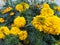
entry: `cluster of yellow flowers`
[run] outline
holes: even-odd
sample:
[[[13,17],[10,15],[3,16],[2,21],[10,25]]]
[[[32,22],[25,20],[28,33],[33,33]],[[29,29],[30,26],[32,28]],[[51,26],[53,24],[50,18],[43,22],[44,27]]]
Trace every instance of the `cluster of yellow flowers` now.
[[[26,23],[26,21],[24,17],[17,16],[14,20],[14,25],[13,23],[14,27],[13,25],[11,29],[10,29],[6,26],[4,26],[0,27],[0,39],[4,39],[5,37],[5,35],[16,35],[17,36],[18,35],[20,40],[25,40],[27,37],[27,31],[22,31],[21,32],[20,27],[24,27]],[[1,19],[0,19],[0,20],[4,21]]]
[[[60,33],[60,18],[58,16],[54,16],[54,11],[50,8],[48,4],[44,4],[42,7],[41,14],[36,16],[36,17],[33,18],[32,24],[34,27],[40,31],[44,31],[42,32],[55,35],[59,35]],[[43,10],[43,11],[42,12],[42,10]]]
[[[5,8],[7,9],[2,10],[2,14],[8,13],[9,11],[10,15],[10,16],[14,16],[14,12],[10,11],[14,8],[10,7]]]
[[[5,37],[5,35],[16,35],[17,36],[18,35],[20,40],[25,40],[27,37],[27,31],[22,31],[17,27],[12,27],[10,31],[9,28],[5,26],[1,27],[0,28],[0,39],[4,39]]]
[[[54,6],[54,9],[60,12],[60,6]]]
[[[16,5],[15,9],[20,12],[24,11],[29,8],[29,5],[27,3],[23,2],[21,3]],[[14,16],[14,12],[11,12],[11,11],[13,8],[9,6],[10,7],[5,8],[7,9],[2,10],[2,14],[4,14],[8,12],[10,12],[10,16]]]
[[[46,16],[53,16],[54,15],[54,11],[52,10],[48,4],[43,4],[40,14],[41,12],[41,15]]]
[[[10,34],[14,35],[18,35],[20,40],[25,40],[26,39],[28,34],[27,35],[27,31],[22,31],[17,27],[12,27],[10,31]]]
[[[23,2],[21,3],[16,5],[16,10],[20,12],[24,11],[29,8],[29,5],[27,3]]]
[[[12,7],[8,7],[2,11],[3,14],[8,12],[12,10]]]

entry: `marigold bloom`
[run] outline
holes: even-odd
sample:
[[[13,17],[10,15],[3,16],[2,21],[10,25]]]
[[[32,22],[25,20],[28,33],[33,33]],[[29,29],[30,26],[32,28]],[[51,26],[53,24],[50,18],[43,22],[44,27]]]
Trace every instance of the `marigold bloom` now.
[[[27,37],[27,31],[21,31],[19,34],[19,39],[21,40],[25,40]]]
[[[42,8],[50,8],[49,4],[46,3],[42,5]]]
[[[12,7],[8,7],[2,11],[3,14],[8,12],[12,10]]]
[[[16,10],[20,12],[24,11],[29,8],[29,5],[27,3],[23,2],[21,3],[16,5]]]
[[[10,33],[9,28],[5,26],[1,27],[0,26],[0,31],[7,35],[11,34]]]
[[[54,6],[54,9],[57,10],[57,6]]]
[[[21,4],[17,4],[15,9],[20,12],[24,11],[23,10],[23,6]]]
[[[52,9],[48,8],[44,8],[42,9],[41,10],[41,15],[46,16],[53,16],[54,15],[54,11]]]
[[[60,33],[60,18],[56,16],[53,16],[49,17],[38,15],[40,16],[37,16],[33,19],[32,24],[34,27],[40,31],[44,31],[42,32],[55,35],[59,35]]]
[[[54,9],[60,12],[60,6],[54,6]]]
[[[34,27],[40,30],[40,31],[43,31],[43,29],[42,26],[44,26],[42,25],[44,22],[45,21],[45,16],[37,16],[33,18],[32,24]],[[41,23],[42,23],[42,24]]]
[[[15,18],[14,21],[14,25],[17,27],[24,27],[26,23],[26,21],[24,17],[21,17],[19,16]]]
[[[24,10],[29,9],[29,5],[27,3],[23,2],[20,4],[22,5]]]
[[[42,16],[53,16],[54,14],[54,10],[50,8],[48,4],[43,4],[42,8],[40,13],[41,13]]]
[[[12,27],[10,31],[11,34],[14,35],[18,35],[18,34],[20,31],[20,29],[16,27]]]
[[[60,6],[56,8],[58,9],[57,10],[60,12]]]
[[[4,18],[0,18],[0,23],[1,23],[5,22]]]
[[[13,16],[14,14],[14,12],[10,12],[10,15]]]

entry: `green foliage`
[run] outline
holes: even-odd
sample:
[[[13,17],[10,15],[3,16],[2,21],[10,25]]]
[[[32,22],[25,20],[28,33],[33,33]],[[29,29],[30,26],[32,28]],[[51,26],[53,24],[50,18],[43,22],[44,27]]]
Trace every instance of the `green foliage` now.
[[[9,36],[6,36],[5,41],[4,39],[5,43],[4,45],[17,45],[19,41],[19,39],[15,36],[11,36],[13,35]]]
[[[28,36],[28,40],[30,41],[30,45],[39,45],[40,44],[41,45],[41,42],[44,34],[35,29],[33,28],[35,27],[28,27],[27,30],[29,35]],[[34,43],[33,44],[33,42],[34,42]]]
[[[4,40],[1,40],[0,38],[0,45],[4,45]]]

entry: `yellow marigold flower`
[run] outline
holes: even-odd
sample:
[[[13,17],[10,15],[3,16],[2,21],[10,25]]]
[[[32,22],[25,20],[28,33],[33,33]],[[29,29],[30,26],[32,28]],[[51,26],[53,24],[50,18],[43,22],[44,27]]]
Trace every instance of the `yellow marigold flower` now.
[[[22,4],[24,10],[28,9],[29,7],[30,6],[26,3],[24,2],[20,3]]]
[[[21,4],[17,4],[16,6],[16,10],[20,12],[21,12],[29,8],[29,5],[27,3],[23,2]]]
[[[14,14],[14,12],[10,12],[10,15],[13,16]]]
[[[5,22],[4,18],[0,18],[0,23],[1,23]]]
[[[56,16],[51,17],[47,18],[47,21],[46,22],[50,24],[49,30],[50,29],[48,32],[55,35],[59,35],[60,33],[60,23],[59,25],[60,21],[60,18]]]
[[[60,18],[56,16],[53,16],[49,17],[38,15],[40,16],[37,16],[33,19],[32,24],[34,27],[40,31],[44,31],[42,32],[55,35],[59,35],[60,33]]]
[[[48,16],[46,17],[50,16],[53,16],[54,14],[54,10],[49,7],[49,4],[43,4],[42,8],[40,13],[41,13],[42,16]]]
[[[34,27],[40,30],[40,31],[43,31],[43,29],[42,26],[44,26],[42,25],[44,22],[45,21],[45,16],[37,16],[33,18],[32,24]],[[42,24],[41,23],[42,23]]]
[[[49,4],[46,3],[42,5],[42,8],[50,8]]]
[[[23,10],[23,6],[21,4],[17,4],[15,9],[20,12],[24,11]]]
[[[20,29],[16,27],[12,27],[10,31],[11,34],[14,35],[18,35],[18,34],[20,31]]]
[[[60,13],[60,6],[58,6],[57,9]]]
[[[57,6],[54,6],[54,9],[57,10]]]
[[[54,9],[60,12],[60,6],[55,6]]]
[[[21,31],[19,34],[19,39],[21,40],[25,40],[27,37],[27,31]]]
[[[24,27],[26,23],[26,21],[24,17],[21,17],[19,16],[15,18],[14,21],[14,25],[16,25],[16,27]]]
[[[40,13],[42,14],[40,15],[47,16],[53,16],[54,14],[54,10],[53,10],[50,8],[42,8]]]
[[[0,31],[7,35],[11,34],[10,33],[9,28],[5,26],[4,26],[0,28]]]
[[[12,10],[12,7],[8,7],[2,11],[3,14],[8,12]]]
[[[0,39],[4,39],[5,37],[5,36],[0,30]]]

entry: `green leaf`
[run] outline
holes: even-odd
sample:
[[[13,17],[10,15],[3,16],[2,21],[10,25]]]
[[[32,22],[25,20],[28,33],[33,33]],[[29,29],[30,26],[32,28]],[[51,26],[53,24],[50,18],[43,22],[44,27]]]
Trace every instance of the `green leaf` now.
[[[19,40],[16,36],[10,35],[12,36],[7,36],[4,41],[5,41],[5,44],[3,45],[14,45],[18,44]]]

